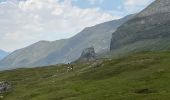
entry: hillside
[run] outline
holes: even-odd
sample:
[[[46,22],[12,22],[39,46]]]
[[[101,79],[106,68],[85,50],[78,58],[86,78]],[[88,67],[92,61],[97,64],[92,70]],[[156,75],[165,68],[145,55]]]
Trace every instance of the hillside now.
[[[105,59],[98,61],[99,63],[94,66],[94,63],[74,64],[74,70],[67,72],[67,67],[70,65],[62,65],[50,66],[41,68],[23,69],[19,69],[7,71],[0,72],[0,81],[5,80],[12,83],[12,89],[8,93],[2,94],[4,99],[2,100],[169,100],[170,96],[170,85],[169,87],[170,81],[170,52],[143,52],[116,59]]]
[[[63,40],[59,40],[51,42],[47,41],[41,41],[30,46],[26,47],[22,49],[17,50],[12,53],[7,57],[0,62],[0,69],[2,70],[7,69],[11,69],[21,67],[33,67],[38,66],[51,65],[59,63],[67,63],[76,60],[80,55],[83,49],[86,48],[93,46],[94,46],[95,49],[97,53],[102,52],[109,51],[110,45],[111,34],[123,23],[125,22],[132,17],[134,16],[132,15],[131,15],[124,18],[107,22],[90,27],[86,28],[82,31],[76,35],[71,38]]]
[[[145,9],[139,13],[134,17],[119,27],[116,32],[112,34],[111,48],[110,46],[110,48],[114,54],[119,54],[131,52],[144,51],[152,51],[169,50],[170,48],[170,1],[168,0],[155,0],[155,2],[154,2]]]
[[[26,67],[33,63],[34,62],[42,58],[42,57],[46,57],[48,55],[52,52],[59,51],[64,45],[66,41],[67,40],[59,40],[57,41],[50,42],[48,41],[41,41],[29,46],[29,47],[24,48],[19,50],[17,50],[12,53],[4,59],[1,61],[0,62],[0,70],[16,68],[16,66],[21,66]]]

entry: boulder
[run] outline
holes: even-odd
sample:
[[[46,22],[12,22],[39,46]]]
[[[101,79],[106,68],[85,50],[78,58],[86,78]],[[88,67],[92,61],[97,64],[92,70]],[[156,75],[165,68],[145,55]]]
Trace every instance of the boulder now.
[[[8,82],[4,81],[3,81],[1,82],[0,83],[0,93],[4,93],[8,91],[11,87],[11,86]]]

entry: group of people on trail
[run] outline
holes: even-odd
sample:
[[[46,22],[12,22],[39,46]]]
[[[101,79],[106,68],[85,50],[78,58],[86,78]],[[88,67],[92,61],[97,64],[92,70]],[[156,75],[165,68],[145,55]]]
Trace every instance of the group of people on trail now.
[[[67,72],[71,71],[75,70],[74,69],[73,65],[72,65],[68,63]]]

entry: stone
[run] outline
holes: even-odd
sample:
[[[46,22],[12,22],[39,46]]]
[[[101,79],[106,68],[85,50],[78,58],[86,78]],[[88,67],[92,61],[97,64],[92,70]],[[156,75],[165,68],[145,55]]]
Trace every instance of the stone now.
[[[0,83],[0,93],[4,93],[8,91],[11,87],[11,86],[8,82],[4,81],[3,81],[1,82]]]

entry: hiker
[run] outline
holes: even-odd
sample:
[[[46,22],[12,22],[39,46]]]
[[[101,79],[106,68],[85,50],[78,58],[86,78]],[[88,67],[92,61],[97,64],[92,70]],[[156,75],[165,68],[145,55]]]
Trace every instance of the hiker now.
[[[70,65],[70,66],[71,71],[75,70],[73,69],[73,65]]]
[[[72,71],[73,71],[74,68],[73,65],[72,65],[68,63],[67,72]]]

